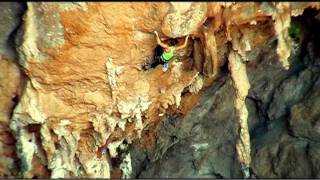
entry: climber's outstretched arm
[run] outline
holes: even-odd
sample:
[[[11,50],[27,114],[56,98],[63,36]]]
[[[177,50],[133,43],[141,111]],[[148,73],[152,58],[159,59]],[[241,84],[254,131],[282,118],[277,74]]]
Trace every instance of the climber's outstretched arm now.
[[[176,48],[175,50],[179,50],[183,49],[187,46],[189,35],[187,35],[185,40],[184,44]]]
[[[161,41],[158,35],[157,31],[154,31],[154,32],[156,35],[157,42],[161,47],[165,49],[169,49],[169,46],[161,42]]]

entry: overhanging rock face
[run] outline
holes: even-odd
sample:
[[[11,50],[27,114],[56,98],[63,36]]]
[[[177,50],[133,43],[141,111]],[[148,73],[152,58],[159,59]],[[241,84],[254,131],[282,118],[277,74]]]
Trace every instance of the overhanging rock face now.
[[[199,28],[204,22],[206,18],[207,8],[207,3],[179,2],[171,2],[170,5],[171,5],[168,13],[164,19],[163,21],[162,28],[162,32],[166,35],[172,37],[180,37],[185,36],[189,34],[193,34],[198,32]]]
[[[250,153],[252,149],[249,135],[252,112],[245,104],[246,99],[257,85],[251,82],[250,67],[255,67],[264,49],[272,50],[269,45],[277,49],[273,53],[274,65],[282,72],[292,72],[290,57],[294,45],[287,32],[292,17],[301,15],[306,8],[319,9],[319,3],[253,3],[141,2],[128,3],[112,2],[101,2],[59,3],[49,2],[33,3],[29,2],[25,4],[1,3],[0,21],[6,26],[0,26],[0,76],[1,148],[0,175],[5,176],[68,178],[73,177],[87,177],[98,178],[121,177],[118,173],[120,165],[123,177],[131,177],[136,170],[131,168],[129,154],[124,155],[119,151],[125,151],[127,144],[137,143],[138,138],[142,143],[142,147],[153,147],[157,142],[155,134],[156,128],[166,115],[185,117],[197,104],[205,89],[215,86],[218,79],[228,76],[225,71],[229,72],[233,81],[229,102],[224,105],[231,109],[225,112],[235,113],[232,126],[240,131],[229,137],[234,149],[238,142],[245,142],[245,146],[237,148],[246,158],[234,157],[234,161],[243,163],[247,166],[252,166]],[[156,43],[153,31],[158,31],[161,36],[177,38],[181,45],[185,35],[191,35],[187,48],[177,53],[176,58],[171,62],[168,72],[163,73],[160,65],[154,69],[143,70],[142,66],[152,60]],[[297,127],[299,120],[293,117],[295,133],[309,135]],[[224,175],[234,177],[241,176],[238,171]],[[264,112],[272,117],[283,112]],[[126,159],[121,163],[110,163],[115,159]],[[292,114],[299,114],[299,108],[290,110]],[[287,109],[276,102],[272,102],[282,110]],[[195,145],[195,149],[207,146]],[[312,81],[317,82],[312,75]]]

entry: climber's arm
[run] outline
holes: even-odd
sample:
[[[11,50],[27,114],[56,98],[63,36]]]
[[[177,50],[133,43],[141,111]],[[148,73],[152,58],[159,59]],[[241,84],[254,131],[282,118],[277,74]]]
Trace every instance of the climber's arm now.
[[[168,39],[169,38],[163,37],[159,39],[162,41],[164,41]]]
[[[187,35],[185,40],[184,44],[176,48],[175,50],[179,50],[183,49],[187,46],[189,35]]]
[[[154,31],[155,35],[156,33],[156,38],[157,42],[162,48],[167,49],[169,48],[169,46],[161,42],[161,41],[158,35],[157,31]]]

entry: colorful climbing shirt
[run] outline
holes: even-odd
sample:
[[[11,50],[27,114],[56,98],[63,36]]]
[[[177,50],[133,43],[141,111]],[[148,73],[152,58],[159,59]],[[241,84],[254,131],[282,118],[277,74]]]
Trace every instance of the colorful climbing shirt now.
[[[170,47],[170,52],[166,52],[164,51],[162,55],[162,58],[167,61],[169,61],[174,55],[174,53],[175,47]]]

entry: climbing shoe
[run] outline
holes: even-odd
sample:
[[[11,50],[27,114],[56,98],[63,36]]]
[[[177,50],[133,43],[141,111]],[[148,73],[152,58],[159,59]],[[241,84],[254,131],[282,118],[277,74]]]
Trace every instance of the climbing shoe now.
[[[163,69],[162,67],[164,73],[165,72],[167,71],[169,67],[169,63],[165,63],[164,65],[163,63]]]

